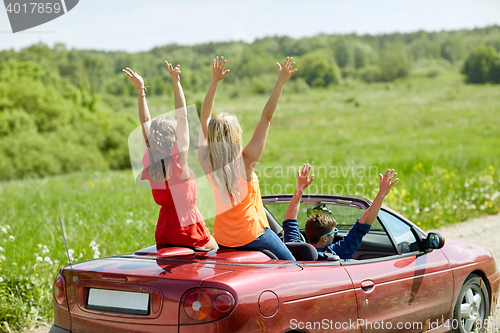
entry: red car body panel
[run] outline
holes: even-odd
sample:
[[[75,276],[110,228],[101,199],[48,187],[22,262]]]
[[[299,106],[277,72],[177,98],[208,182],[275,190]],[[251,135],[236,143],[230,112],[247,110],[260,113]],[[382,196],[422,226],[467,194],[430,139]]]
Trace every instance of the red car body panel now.
[[[393,332],[449,332],[442,324],[437,327],[430,325],[450,319],[461,287],[471,272],[483,277],[490,293],[491,310],[495,308],[500,284],[500,275],[491,254],[479,246],[460,241],[447,240],[443,248],[365,260],[339,261],[295,262],[271,259],[259,251],[223,250],[201,251],[180,247],[150,247],[131,254],[82,262],[60,270],[66,282],[66,300],[59,306],[54,297],[54,325],[50,332],[107,332],[184,332],[195,333],[224,332],[314,332],[318,331],[353,332],[385,331],[366,323],[391,323]],[[184,310],[184,302],[189,292],[202,289],[228,291],[234,298],[233,307],[220,319],[207,322],[191,320]],[[147,314],[118,313],[88,308],[89,288],[150,294]],[[426,237],[425,232],[400,215],[392,213],[413,228],[417,234]],[[420,323],[419,326],[396,328],[398,322]],[[291,196],[283,196],[282,201]]]
[[[440,250],[435,250],[429,253],[417,256],[409,255],[392,260],[345,266],[353,282],[356,292],[358,303],[359,318],[363,320],[364,332],[380,332],[380,328],[376,329],[373,325],[367,325],[383,321],[396,328],[399,323],[412,323],[411,327],[405,327],[405,332],[421,332],[427,321],[434,322],[441,319],[442,314],[449,318],[451,309],[454,286],[453,285],[453,277],[448,260]]]

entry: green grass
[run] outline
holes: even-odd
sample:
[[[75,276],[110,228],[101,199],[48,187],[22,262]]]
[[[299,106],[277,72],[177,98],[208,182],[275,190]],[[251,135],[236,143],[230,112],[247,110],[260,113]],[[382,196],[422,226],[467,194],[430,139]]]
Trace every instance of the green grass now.
[[[316,177],[309,191],[313,193],[349,194],[373,199],[378,187],[378,173],[394,167],[401,179],[384,203],[390,207],[401,212],[426,229],[488,213],[498,213],[500,204],[500,107],[498,86],[482,85],[466,85],[458,74],[448,72],[431,79],[425,77],[396,83],[366,84],[351,82],[341,87],[295,94],[286,89],[272,123],[267,145],[257,168],[263,194],[293,193],[296,167],[307,162],[313,165]],[[149,190],[135,186],[131,170],[116,172],[85,172],[41,179],[35,178],[0,183],[0,278],[0,331],[15,330],[51,317],[51,286],[59,268],[67,262],[58,220],[60,215],[65,223],[68,243],[76,261],[133,251],[154,244],[154,233],[158,210]],[[245,96],[234,99],[227,97],[230,88],[222,85],[216,103],[216,112],[230,112],[237,115],[244,129],[244,141],[248,142],[268,96]],[[212,192],[204,181],[198,185],[199,206],[205,217],[210,217],[211,202],[205,198]],[[157,114],[174,109],[172,97],[149,99],[152,114]],[[203,99],[203,93],[187,94],[189,104]],[[196,156],[190,156],[191,167],[199,174]],[[136,114],[135,106],[127,111]]]

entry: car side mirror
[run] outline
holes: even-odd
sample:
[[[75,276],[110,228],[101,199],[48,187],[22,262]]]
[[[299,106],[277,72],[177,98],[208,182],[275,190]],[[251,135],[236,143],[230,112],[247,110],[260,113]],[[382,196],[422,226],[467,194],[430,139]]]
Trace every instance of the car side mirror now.
[[[424,239],[424,245],[426,249],[439,249],[443,247],[445,243],[445,239],[444,238],[441,234],[434,232],[429,232],[426,239]]]

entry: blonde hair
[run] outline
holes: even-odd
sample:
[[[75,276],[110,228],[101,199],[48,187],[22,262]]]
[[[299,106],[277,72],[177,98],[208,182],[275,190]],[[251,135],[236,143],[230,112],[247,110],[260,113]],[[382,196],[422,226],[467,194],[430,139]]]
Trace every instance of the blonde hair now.
[[[220,113],[213,116],[210,120],[208,126],[208,139],[209,161],[211,176],[214,183],[217,187],[222,200],[227,204],[231,203],[234,206],[238,201],[239,193],[238,186],[239,180],[238,176],[239,170],[239,159],[242,149],[242,130],[237,120],[236,116],[226,113]]]
[[[169,166],[172,158],[171,151],[176,141],[176,131],[177,123],[174,118],[167,116],[158,116],[151,123],[149,136],[148,136],[150,164],[148,171],[149,176],[156,182],[164,182],[167,178],[167,166]]]

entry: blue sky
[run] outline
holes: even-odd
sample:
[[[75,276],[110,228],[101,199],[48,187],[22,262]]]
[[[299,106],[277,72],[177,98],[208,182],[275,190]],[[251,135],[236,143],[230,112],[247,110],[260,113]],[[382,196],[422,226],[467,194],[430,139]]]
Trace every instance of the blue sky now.
[[[235,1],[219,0],[212,1],[190,0],[177,1],[161,0],[81,0],[75,8],[57,19],[26,31],[13,34],[5,10],[0,10],[0,49],[18,49],[41,41],[51,46],[58,41],[64,43],[69,47],[106,50],[145,51],[157,46],[173,43],[192,45],[212,41],[244,40],[249,42],[265,36],[284,35],[295,37],[311,36],[321,33],[333,34],[344,33],[372,34],[416,31],[421,29],[433,31],[481,27],[500,23],[500,0],[330,0],[290,1],[274,0]]]

